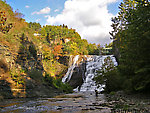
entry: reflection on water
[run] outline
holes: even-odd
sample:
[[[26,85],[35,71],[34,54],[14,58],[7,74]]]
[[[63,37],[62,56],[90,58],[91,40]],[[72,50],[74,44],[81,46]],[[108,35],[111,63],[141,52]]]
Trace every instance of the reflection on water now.
[[[54,113],[99,113],[103,111],[101,110],[104,110],[108,112],[110,112],[110,110],[109,108],[105,109],[99,108],[99,107],[95,105],[97,105],[101,103],[105,102],[105,98],[103,94],[99,94],[98,97],[96,97],[94,92],[83,92],[85,93],[80,92],[80,93],[69,94],[64,96],[58,96],[54,98],[47,98],[29,99],[9,99],[2,102],[0,102],[0,113],[8,113],[12,112],[17,113]]]

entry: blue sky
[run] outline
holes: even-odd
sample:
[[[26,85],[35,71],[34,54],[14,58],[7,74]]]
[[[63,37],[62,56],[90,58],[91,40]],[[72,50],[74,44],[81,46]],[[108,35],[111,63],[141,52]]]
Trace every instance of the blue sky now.
[[[66,24],[71,28],[73,28],[77,30],[81,36],[83,38],[88,40],[89,42],[94,43],[100,43],[104,44],[110,42],[109,37],[109,31],[112,29],[110,28],[111,22],[111,17],[117,15],[118,9],[118,5],[120,4],[121,0],[6,0],[7,3],[12,7],[14,11],[18,9],[20,10],[18,11],[25,15],[24,17],[27,22],[38,22],[42,25],[46,25],[47,24],[51,25]]]
[[[45,25],[46,21],[46,18],[43,17],[47,14],[39,15],[32,15],[32,12],[39,11],[44,8],[47,7],[49,7],[51,9],[49,14],[53,16],[55,16],[63,10],[64,6],[64,4],[66,0],[6,0],[7,3],[10,4],[10,5],[13,9],[14,11],[18,9],[19,9],[19,10],[23,15],[24,13],[24,17],[27,22],[38,22],[42,25]],[[55,12],[56,9],[60,11]],[[40,21],[36,21],[38,20],[40,19]]]

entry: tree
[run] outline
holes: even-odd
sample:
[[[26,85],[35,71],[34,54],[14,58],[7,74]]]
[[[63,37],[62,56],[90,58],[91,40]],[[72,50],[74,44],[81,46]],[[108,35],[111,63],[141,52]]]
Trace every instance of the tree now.
[[[2,33],[6,33],[10,31],[9,30],[13,27],[12,23],[8,24],[6,24],[7,19],[4,11],[0,11],[0,30]]]
[[[60,45],[56,45],[54,48],[53,53],[57,60],[59,59],[59,56],[62,56],[62,46]]]
[[[42,28],[41,27],[40,23],[32,22],[29,23],[29,28],[31,28],[36,31],[38,31]]]
[[[114,42],[114,50],[118,52],[119,64],[120,64],[118,69],[121,74],[121,75],[126,77],[126,81],[124,82],[128,82],[131,81],[131,87],[130,87],[132,91],[146,91],[146,89],[150,88],[150,55],[149,51],[150,51],[149,45],[150,37],[149,39],[150,33],[150,23],[149,19],[150,15],[150,11],[149,13],[150,8],[149,6],[150,4],[148,0],[124,0],[124,1],[120,6],[120,11],[118,17],[112,18],[113,24],[112,23],[113,31],[110,33]]]
[[[25,16],[23,14],[19,12],[19,10],[18,8],[15,12],[15,17],[19,18],[17,19],[21,19]]]
[[[93,44],[88,44],[87,49],[89,54],[92,55],[99,55],[99,48],[100,50],[99,45],[98,47],[95,43]]]
[[[113,62],[111,58],[112,57],[108,57],[104,59],[104,64],[102,64],[102,66],[100,70],[98,70],[96,76],[95,75],[94,79],[96,82],[96,83],[98,86],[104,84],[106,85],[105,90],[107,92],[116,91],[120,89],[121,89],[121,82],[122,84],[120,77],[118,75],[116,67],[115,67]]]

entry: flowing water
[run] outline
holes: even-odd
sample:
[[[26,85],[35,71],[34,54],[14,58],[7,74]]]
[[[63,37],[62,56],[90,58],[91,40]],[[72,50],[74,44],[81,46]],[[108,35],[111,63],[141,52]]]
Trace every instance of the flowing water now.
[[[111,109],[108,107],[104,107],[100,106],[101,104],[105,102],[105,96],[102,94],[98,94],[98,96],[96,96],[94,91],[95,89],[99,91],[99,92],[103,90],[104,85],[100,85],[102,86],[98,88],[93,80],[92,80],[95,75],[97,70],[100,69],[101,69],[102,64],[104,63],[104,59],[109,56],[84,56],[87,57],[85,77],[83,77],[84,82],[79,90],[78,86],[77,88],[73,90],[77,92],[78,93],[69,94],[52,98],[47,98],[29,99],[31,98],[23,99],[10,99],[0,102],[0,113],[21,113],[19,112],[28,113],[74,113],[103,113],[103,112],[107,113],[111,112]],[[73,58],[73,62],[65,76],[62,80],[62,82],[68,82],[70,79],[72,75],[74,69],[77,65],[77,62],[79,58],[79,55],[78,55]],[[112,56],[110,56],[115,65],[117,65],[117,63],[114,57]]]
[[[102,112],[108,113],[112,110],[111,109],[107,107],[103,107],[99,106],[100,104],[105,102],[105,98],[104,95],[100,94],[99,95],[97,98],[95,95],[95,93],[91,92],[85,92],[84,94],[80,92],[80,93],[69,94],[64,96],[60,96],[55,98],[47,98],[29,99],[13,99],[5,100],[4,102],[0,102],[0,113],[38,113],[104,113]]]
[[[76,66],[76,64],[79,58],[79,55],[76,55],[73,59],[73,64],[69,67],[67,72],[65,76],[62,78],[62,82],[68,82],[71,78],[71,76],[73,72],[73,70]],[[71,55],[71,57],[72,57],[72,56]],[[72,59],[71,58],[71,60],[72,60]]]
[[[95,91],[95,90],[99,91],[99,92],[103,90],[103,86],[104,87],[106,86],[102,84],[99,88],[96,84],[95,81],[93,81],[94,76],[96,75],[96,71],[100,69],[101,69],[101,68],[104,63],[104,59],[108,57],[108,55],[106,56],[94,56],[87,58],[86,70],[85,77],[86,77],[83,84],[82,85],[80,91],[84,91],[82,92],[89,91]],[[116,63],[115,57],[109,55],[115,66],[117,65],[117,61]]]
[[[79,86],[73,90],[76,92],[81,91],[79,92],[93,91],[98,90],[96,91],[100,92],[104,90],[103,88],[106,86],[103,84],[99,86],[96,85],[95,81],[93,81],[94,76],[98,73],[96,73],[97,71],[97,70],[101,69],[101,68],[104,63],[104,59],[108,57],[110,57],[114,64],[114,66],[117,66],[118,65],[116,61],[115,57],[113,57],[113,55],[98,56],[94,55],[87,55],[83,56],[86,57],[86,68],[85,77],[83,77],[83,80],[84,82],[80,88]],[[67,82],[69,81],[71,77],[75,67],[78,65],[76,64],[79,58],[79,55],[78,55],[74,57],[73,61],[74,61],[73,63],[68,70],[67,74],[65,76],[62,80],[62,82]]]

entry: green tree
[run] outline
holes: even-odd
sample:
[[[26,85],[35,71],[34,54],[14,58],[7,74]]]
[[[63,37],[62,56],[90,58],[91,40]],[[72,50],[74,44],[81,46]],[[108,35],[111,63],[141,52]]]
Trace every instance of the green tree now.
[[[98,46],[94,43],[95,44],[88,44],[87,48],[88,52],[88,54],[93,55],[99,55],[99,50],[100,52],[99,48],[100,49],[98,44]]]
[[[40,23],[32,22],[29,23],[29,28],[31,28],[36,31],[38,31],[42,28],[41,27]]]
[[[107,85],[105,87],[105,91],[107,92],[116,91],[120,89],[121,89],[121,85],[122,81],[117,72],[117,69],[114,65],[113,60],[112,62],[111,57],[108,57],[104,59],[104,65],[103,63],[101,69],[97,71],[97,75],[94,77],[94,81],[95,80],[97,85],[99,86],[99,85],[103,84]]]
[[[126,77],[125,84],[130,81],[130,90],[135,91],[146,91],[149,87],[150,89],[150,55],[149,51],[150,51],[149,45],[150,37],[149,39],[150,33],[150,21],[149,19],[150,15],[150,11],[149,13],[150,8],[149,6],[150,4],[148,0],[124,0],[123,4],[122,2],[121,4],[119,8],[120,8],[119,16],[112,19],[113,23],[112,25],[113,29],[114,30],[110,33],[114,42],[114,50],[118,52],[119,64],[120,64],[118,69],[121,75]]]

